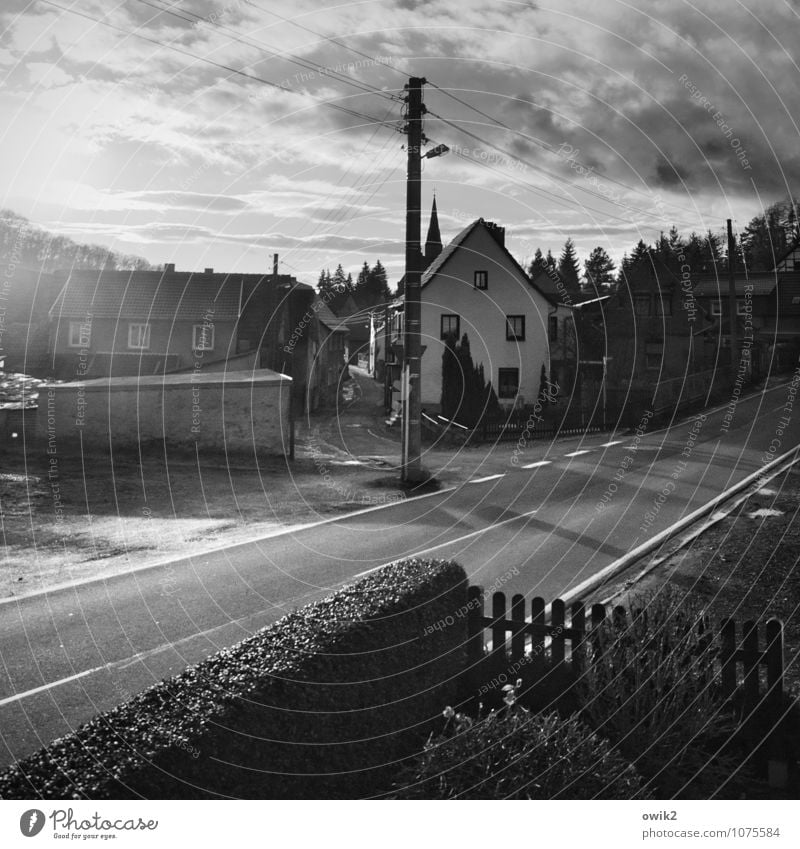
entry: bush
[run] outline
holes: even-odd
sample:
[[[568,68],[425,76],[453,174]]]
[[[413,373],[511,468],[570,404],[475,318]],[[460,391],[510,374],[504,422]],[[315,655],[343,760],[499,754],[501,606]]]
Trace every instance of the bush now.
[[[736,763],[730,755],[719,754],[735,732],[734,722],[723,713],[724,703],[714,669],[716,652],[703,608],[686,596],[666,587],[659,594],[647,594],[631,603],[627,618],[608,620],[593,632],[586,672],[576,685],[582,716],[597,732],[608,738],[664,798],[677,796],[707,798],[735,771]]]
[[[126,704],[100,716],[0,775],[0,798],[196,798],[219,797],[280,798],[346,798],[371,795],[390,786],[398,763],[420,749],[443,702],[457,696],[457,681],[451,670],[464,667],[465,620],[455,615],[466,603],[466,576],[458,565],[437,561],[410,560],[387,567],[317,603],[302,608],[242,642],[141,693]],[[455,623],[449,627],[432,627],[446,619]]]
[[[446,723],[443,731],[429,739],[421,755],[403,771],[397,783],[394,799],[618,799],[649,798],[635,769],[575,716],[563,719],[556,714],[533,714],[514,703],[511,689],[512,702],[476,722],[447,708],[444,713]]]

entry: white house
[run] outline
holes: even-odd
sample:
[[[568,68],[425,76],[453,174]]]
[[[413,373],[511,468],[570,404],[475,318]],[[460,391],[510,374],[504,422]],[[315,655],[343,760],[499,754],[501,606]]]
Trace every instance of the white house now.
[[[421,293],[422,343],[425,347],[421,365],[421,400],[424,408],[438,409],[441,399],[442,359],[447,336],[452,333],[459,339],[467,333],[474,363],[483,365],[486,380],[491,382],[502,406],[534,404],[539,393],[542,364],[550,375],[548,329],[558,309],[556,302],[529,280],[524,271],[506,248],[504,228],[480,218],[467,226],[433,260],[423,275]]]

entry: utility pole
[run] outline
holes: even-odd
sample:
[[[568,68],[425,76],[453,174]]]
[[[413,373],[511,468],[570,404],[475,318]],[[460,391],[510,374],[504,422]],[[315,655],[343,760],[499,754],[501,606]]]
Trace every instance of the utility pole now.
[[[739,352],[738,339],[738,326],[736,288],[735,281],[735,269],[736,251],[732,228],[732,220],[727,218],[728,266],[728,273],[730,340],[730,350],[731,382],[735,386]]]
[[[422,265],[420,242],[421,235],[421,151],[423,139],[422,118],[425,108],[422,101],[422,87],[426,82],[425,78],[411,77],[405,88],[407,92],[407,175],[404,334],[404,351],[403,374],[406,388],[402,420],[403,428],[402,481],[412,484],[420,483],[424,477],[421,461],[421,294],[420,290]]]

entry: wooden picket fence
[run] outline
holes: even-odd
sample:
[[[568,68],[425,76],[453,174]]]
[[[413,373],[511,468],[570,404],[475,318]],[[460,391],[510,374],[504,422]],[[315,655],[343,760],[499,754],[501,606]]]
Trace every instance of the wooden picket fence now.
[[[528,615],[524,595],[513,595],[508,611],[505,593],[495,592],[492,597],[490,614],[485,613],[482,587],[470,586],[468,592],[468,681],[473,693],[489,680],[513,684],[516,676],[535,682],[545,676],[568,687],[582,674],[588,661],[591,632],[608,619],[609,612],[603,604],[593,604],[588,610],[581,601],[571,603],[567,619],[567,605],[559,598],[551,603],[548,618],[545,600],[539,596],[531,599]],[[765,647],[759,649],[759,625],[751,620],[742,626],[742,640],[738,644],[736,623],[730,618],[722,622],[718,635],[718,650],[716,654],[723,696],[728,700],[741,696],[741,715],[747,717],[758,707],[777,721],[783,708],[784,688],[783,624],[778,619],[770,619],[765,626]],[[627,610],[618,606],[610,610],[613,622],[622,626],[627,622]],[[486,631],[491,635],[491,649],[487,652]]]

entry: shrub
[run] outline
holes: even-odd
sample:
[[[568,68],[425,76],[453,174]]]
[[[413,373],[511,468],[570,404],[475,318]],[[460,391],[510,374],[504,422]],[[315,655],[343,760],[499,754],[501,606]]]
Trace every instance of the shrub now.
[[[511,699],[504,707],[477,721],[445,709],[445,728],[441,733],[430,737],[421,755],[405,769],[396,783],[394,798],[465,799],[615,799],[648,798],[636,770],[574,715],[564,720],[556,714],[533,714],[513,702],[513,689],[509,688]]]
[[[398,764],[421,747],[444,699],[456,697],[457,681],[451,670],[464,666],[465,620],[453,615],[466,606],[466,577],[459,565],[438,561],[411,560],[389,566],[315,604],[308,605],[240,643],[151,688],[0,774],[0,798],[196,798],[219,797],[280,798],[366,797],[390,786]],[[454,624],[449,627],[433,627],[446,619]]]
[[[724,703],[714,669],[716,653],[703,609],[691,599],[667,587],[657,594],[645,594],[630,604],[627,618],[608,620],[593,632],[586,672],[576,684],[583,719],[611,742],[663,796],[707,797],[720,787],[737,766],[732,756],[719,754],[734,733],[734,722],[723,713]]]

